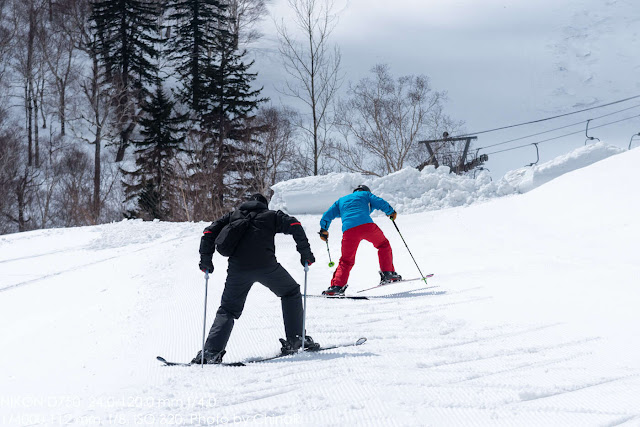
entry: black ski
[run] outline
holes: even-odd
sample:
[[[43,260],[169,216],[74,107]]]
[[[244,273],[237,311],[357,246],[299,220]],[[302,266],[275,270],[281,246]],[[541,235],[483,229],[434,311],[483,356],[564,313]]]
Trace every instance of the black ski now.
[[[280,354],[275,356],[253,359],[251,359],[245,362],[234,362],[217,364],[220,366],[244,366],[255,363],[268,361],[286,357],[294,357],[298,354],[286,355]],[[364,344],[368,339],[363,337],[358,339],[355,343],[334,345],[333,346],[321,347],[317,349],[305,349],[305,352],[317,352],[344,347],[357,346]],[[168,366],[187,366],[200,365],[196,364],[177,362],[171,362],[158,355],[156,359]]]
[[[367,300],[370,298],[366,296],[339,295],[307,295],[307,297],[316,297],[332,299],[346,299],[363,300]]]

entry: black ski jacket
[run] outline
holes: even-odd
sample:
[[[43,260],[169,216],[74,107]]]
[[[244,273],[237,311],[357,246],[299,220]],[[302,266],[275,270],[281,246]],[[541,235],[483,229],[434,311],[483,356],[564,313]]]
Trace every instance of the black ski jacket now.
[[[257,201],[247,201],[234,211],[226,214],[214,222],[204,230],[199,249],[201,255],[212,257],[215,250],[215,240],[223,227],[233,220],[249,216],[252,212],[255,217],[251,222],[250,226],[234,251],[233,255],[229,257],[229,267],[248,269],[254,269],[276,264],[274,237],[277,232],[292,235],[296,243],[296,247],[301,256],[301,260],[315,261],[308,240],[301,224],[297,219],[279,211],[269,210],[265,204]]]

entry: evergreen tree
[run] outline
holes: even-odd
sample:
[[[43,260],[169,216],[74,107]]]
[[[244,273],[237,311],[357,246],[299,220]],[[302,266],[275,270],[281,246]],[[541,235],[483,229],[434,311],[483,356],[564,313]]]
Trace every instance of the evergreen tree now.
[[[244,196],[243,191],[252,186],[253,174],[257,165],[262,163],[257,159],[262,155],[254,150],[249,151],[246,144],[260,129],[253,125],[252,114],[266,98],[259,98],[262,88],[254,89],[250,86],[258,74],[249,72],[253,62],[245,63],[246,50],[238,50],[237,35],[221,30],[215,44],[216,52],[216,61],[211,62],[206,71],[208,99],[211,103],[210,109],[203,115],[202,126],[210,136],[215,171],[213,175],[214,193],[220,208],[235,203]],[[225,196],[230,197],[225,202]]]
[[[159,56],[155,45],[158,41],[157,34],[157,19],[159,11],[157,5],[150,0],[97,0],[92,3],[91,23],[97,35],[96,49],[104,67],[106,79],[115,88],[116,94],[114,99],[121,142],[117,154],[116,161],[122,160],[131,135],[137,123],[136,112],[136,104],[141,103],[147,94],[145,84],[156,83],[157,67],[153,59]]]
[[[171,219],[171,202],[174,188],[173,181],[174,176],[173,161],[180,150],[185,139],[185,130],[183,126],[186,119],[184,115],[177,115],[174,109],[175,103],[166,96],[160,83],[148,103],[143,104],[144,117],[140,119],[142,140],[132,142],[135,148],[136,169],[125,173],[130,182],[124,182],[126,201],[137,199],[137,210],[130,211],[129,217],[140,217],[146,219]]]
[[[168,41],[168,50],[170,57],[174,63],[182,85],[180,92],[180,100],[191,108],[197,115],[206,109],[206,80],[205,72],[213,59],[215,47],[215,41],[220,31],[220,25],[224,20],[224,6],[220,0],[169,0],[167,4],[169,11],[169,20],[174,23],[171,28],[175,33]]]
[[[191,153],[190,195],[194,206],[194,217],[204,219],[220,214],[237,201],[239,181],[251,182],[245,171],[259,153],[248,153],[243,144],[254,130],[250,124],[251,114],[263,100],[258,97],[262,89],[252,90],[251,85],[257,75],[248,71],[252,64],[245,60],[246,51],[238,51],[237,35],[229,33],[229,14],[225,12],[226,0],[168,0],[169,18],[175,33],[168,43],[168,50],[181,81],[180,100],[190,107],[192,124],[190,134],[197,143],[198,151]]]

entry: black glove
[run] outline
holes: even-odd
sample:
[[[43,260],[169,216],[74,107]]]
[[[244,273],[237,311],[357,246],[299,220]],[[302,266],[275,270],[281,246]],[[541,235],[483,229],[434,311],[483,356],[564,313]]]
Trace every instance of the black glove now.
[[[303,267],[305,264],[305,262],[310,266],[315,262],[315,258],[311,251],[310,251],[301,255],[301,263]]]
[[[329,234],[327,230],[321,229],[319,233],[321,240],[326,241],[328,241]]]
[[[201,254],[201,257],[199,265],[199,269],[204,272],[209,273],[213,273],[214,269],[214,267],[212,263],[212,255],[209,255]]]

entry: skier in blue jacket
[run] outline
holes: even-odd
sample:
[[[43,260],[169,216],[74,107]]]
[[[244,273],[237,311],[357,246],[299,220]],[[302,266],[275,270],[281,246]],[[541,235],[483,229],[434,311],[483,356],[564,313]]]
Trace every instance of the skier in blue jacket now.
[[[355,256],[359,245],[362,240],[370,241],[378,251],[380,269],[381,283],[386,283],[403,279],[395,271],[391,246],[381,230],[373,221],[370,215],[374,208],[383,211],[390,219],[395,220],[397,213],[385,200],[372,194],[369,188],[365,185],[360,185],[350,194],[342,197],[335,202],[323,215],[320,222],[321,229],[319,233],[322,240],[328,241],[328,230],[333,219],[341,216],[343,233],[342,242],[342,252],[338,267],[334,273],[330,287],[322,293],[331,296],[344,294],[350,272],[355,262]]]

